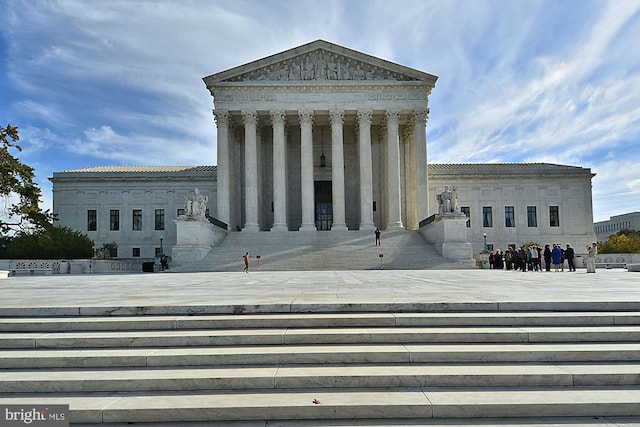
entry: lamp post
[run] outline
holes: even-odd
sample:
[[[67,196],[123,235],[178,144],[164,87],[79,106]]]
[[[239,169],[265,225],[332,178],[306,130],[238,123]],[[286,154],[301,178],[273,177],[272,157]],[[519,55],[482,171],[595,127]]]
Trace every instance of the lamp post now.
[[[163,236],[160,236],[160,251],[159,255],[162,256],[164,255],[163,244]],[[486,245],[485,246],[486,248]]]
[[[483,252],[486,253],[488,252],[487,241],[487,235],[485,232],[483,235],[484,241],[484,245]]]

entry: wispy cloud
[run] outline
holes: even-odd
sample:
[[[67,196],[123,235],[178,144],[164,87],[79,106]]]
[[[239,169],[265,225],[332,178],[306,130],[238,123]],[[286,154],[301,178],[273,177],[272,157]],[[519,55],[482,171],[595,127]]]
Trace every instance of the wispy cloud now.
[[[640,209],[640,181],[634,167],[640,159],[640,57],[634,53],[640,36],[640,3],[633,1],[600,1],[560,1],[518,2],[497,0],[419,0],[281,1],[277,0],[199,1],[114,1],[54,0],[48,1],[6,0],[3,5],[0,46],[5,57],[0,85],[0,115],[20,127],[27,150],[21,156],[34,164],[42,181],[55,170],[104,164],[192,164],[215,163],[215,125],[211,115],[212,101],[200,78],[251,61],[321,38],[440,76],[431,98],[431,113],[428,127],[430,162],[555,162],[591,167],[598,174],[593,183],[595,219],[604,219],[621,208]],[[618,203],[607,203],[619,196]]]

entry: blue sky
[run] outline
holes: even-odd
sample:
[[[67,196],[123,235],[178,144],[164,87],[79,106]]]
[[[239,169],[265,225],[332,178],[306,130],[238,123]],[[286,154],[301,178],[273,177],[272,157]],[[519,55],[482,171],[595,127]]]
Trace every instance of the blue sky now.
[[[216,136],[212,101],[201,78],[318,39],[322,39],[439,76],[430,100],[431,112],[427,129],[429,161],[440,163],[509,162],[549,162],[590,168],[597,175],[593,181],[594,221],[606,220],[610,216],[640,210],[640,0],[593,1],[587,0],[526,1],[522,0],[329,0],[319,1],[291,0],[178,1],[127,0],[0,0],[0,123],[19,126],[23,151],[18,157],[35,168],[46,208],[51,206],[51,185],[47,179],[55,171],[102,165],[216,165]]]

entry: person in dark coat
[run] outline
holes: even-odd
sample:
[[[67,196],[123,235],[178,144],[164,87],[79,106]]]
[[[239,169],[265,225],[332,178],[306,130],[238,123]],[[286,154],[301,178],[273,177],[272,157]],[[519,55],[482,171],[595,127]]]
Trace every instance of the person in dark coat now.
[[[550,270],[552,258],[552,253],[550,249],[549,244],[546,244],[544,250],[543,255],[545,263],[545,271],[549,272]]]
[[[568,244],[566,245],[566,249],[564,252],[564,256],[568,263],[569,270],[571,273],[571,271],[575,272],[575,265],[574,261],[575,255],[574,249]]]

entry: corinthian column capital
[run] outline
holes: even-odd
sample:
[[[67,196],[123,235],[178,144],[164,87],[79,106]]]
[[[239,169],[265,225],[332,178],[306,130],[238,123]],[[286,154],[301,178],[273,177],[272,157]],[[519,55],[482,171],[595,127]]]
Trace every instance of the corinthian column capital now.
[[[312,125],[314,116],[313,111],[309,110],[302,110],[304,111],[299,111],[298,115],[301,124],[307,124]]]
[[[428,120],[430,111],[427,107],[426,109],[419,110],[415,110],[412,117],[415,121],[416,125],[420,125],[424,122],[425,126]]]
[[[214,119],[218,127],[221,126],[227,126],[229,125],[230,115],[228,111],[226,110],[213,110]]]
[[[387,125],[397,127],[399,122],[399,112],[397,111],[386,111],[385,115],[386,117]]]
[[[253,111],[242,111],[242,115],[244,123],[245,124],[257,124],[258,120],[257,112]]]
[[[344,120],[344,111],[340,110],[332,110],[329,112],[331,121],[332,124],[337,123],[343,124]]]
[[[358,111],[357,115],[358,117],[359,125],[370,125],[372,121],[373,113],[373,111],[369,110],[365,111]]]
[[[285,112],[281,110],[277,111],[271,111],[270,113],[272,124],[284,124],[285,120]]]

